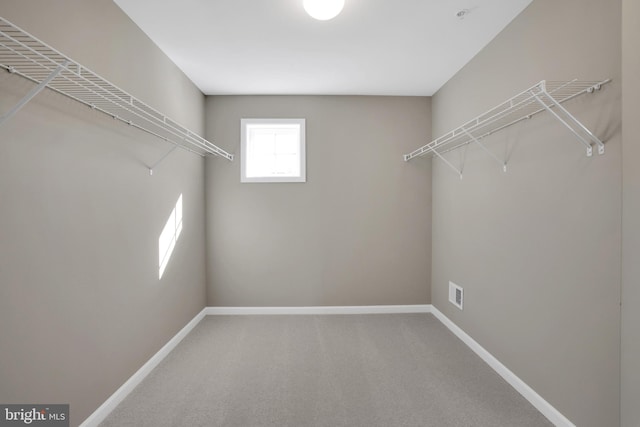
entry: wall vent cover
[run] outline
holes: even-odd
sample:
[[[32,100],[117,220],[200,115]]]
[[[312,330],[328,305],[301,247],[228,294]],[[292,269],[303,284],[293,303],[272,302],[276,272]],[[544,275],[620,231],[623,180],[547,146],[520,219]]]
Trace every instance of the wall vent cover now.
[[[461,310],[463,309],[463,288],[450,281],[449,284],[449,302],[450,302]]]

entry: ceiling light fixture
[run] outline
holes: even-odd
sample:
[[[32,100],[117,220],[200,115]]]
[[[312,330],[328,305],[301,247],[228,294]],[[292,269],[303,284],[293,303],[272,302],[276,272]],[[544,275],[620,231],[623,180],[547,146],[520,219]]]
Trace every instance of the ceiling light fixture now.
[[[330,20],[339,14],[342,10],[344,6],[344,0],[303,0],[303,6],[307,13],[312,17],[318,20]]]

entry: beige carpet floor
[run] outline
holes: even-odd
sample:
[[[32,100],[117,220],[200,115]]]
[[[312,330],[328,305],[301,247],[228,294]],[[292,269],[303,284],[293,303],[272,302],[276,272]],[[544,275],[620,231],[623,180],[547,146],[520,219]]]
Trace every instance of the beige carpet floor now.
[[[179,345],[102,423],[102,427],[119,426],[219,426],[242,427],[263,426],[438,427],[536,427],[553,425],[488,366],[430,314],[376,314],[372,315],[265,316],[207,316]]]

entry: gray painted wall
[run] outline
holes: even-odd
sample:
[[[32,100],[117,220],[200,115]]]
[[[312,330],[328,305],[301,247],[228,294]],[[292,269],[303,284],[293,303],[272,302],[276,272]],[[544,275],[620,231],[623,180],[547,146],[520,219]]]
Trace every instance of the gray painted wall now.
[[[495,136],[490,145],[498,153],[509,152],[509,172],[505,175],[477,148],[468,149],[463,182],[436,160],[434,170],[434,266],[431,274],[431,165],[426,158],[404,164],[399,156],[424,143],[431,133],[430,101],[422,98],[333,97],[210,97],[207,101],[207,132],[218,144],[239,154],[239,118],[306,116],[308,129],[308,182],[304,184],[239,184],[239,162],[206,161],[207,217],[205,235],[203,160],[177,151],[149,178],[145,166],[163,155],[167,147],[151,137],[121,125],[56,94],[44,92],[0,130],[0,402],[71,402],[72,426],[82,421],[204,306],[206,290],[209,305],[335,305],[428,303],[431,279],[434,304],[580,427],[618,424],[619,342],[620,227],[624,229],[622,377],[622,423],[630,427],[638,424],[639,347],[637,299],[638,211],[636,153],[638,102],[634,96],[624,96],[624,174],[620,174],[620,1],[537,0],[434,97],[434,137],[541,79],[613,77],[614,82],[597,95],[572,101],[568,108],[608,142],[606,155],[587,159],[578,143],[546,115]],[[0,16],[8,18],[194,130],[203,130],[203,96],[109,0],[48,2],[44,0],[2,0]],[[157,237],[179,193],[185,194],[185,229],[163,280],[157,281]],[[624,0],[624,76],[638,75],[638,2]],[[18,77],[0,73],[0,113],[11,107],[32,85]],[[445,301],[448,279],[465,286],[465,312],[458,312]],[[623,92],[638,94],[636,78],[626,78]],[[205,238],[208,238],[207,290],[205,286]]]
[[[0,319],[0,403],[70,403],[72,425],[78,425],[205,306],[204,166],[203,159],[187,152],[175,152],[150,177],[145,166],[157,160],[169,147],[165,143],[50,91],[43,92],[0,129]],[[202,132],[204,98],[191,83],[110,0],[82,1],[2,0],[0,14],[194,130]],[[162,281],[158,280],[158,237],[180,193],[184,199],[184,229]],[[32,87],[31,83],[15,75],[0,73],[0,113],[5,112]]]
[[[404,97],[215,96],[206,98],[207,135],[237,154],[240,150],[240,118],[306,117],[307,182],[284,184],[240,184],[240,162],[224,163],[209,158],[206,169],[208,259],[207,264],[208,304],[220,306],[293,306],[411,304],[429,304],[431,211],[429,159],[407,164],[401,159],[404,153],[427,142],[430,133],[430,98]]]
[[[621,213],[621,126],[620,37],[621,3],[617,0],[536,0],[433,97],[433,123],[434,137],[444,133],[541,80],[613,78],[613,82],[598,93],[570,101],[565,106],[606,142],[606,155],[588,158],[578,141],[547,113],[498,133],[486,140],[493,152],[509,158],[507,174],[479,148],[472,146],[466,151],[465,174],[463,181],[440,161],[433,160],[433,251],[432,300],[434,305],[474,338],[576,425],[583,427],[615,426],[619,424]],[[449,279],[465,288],[464,311],[460,311],[446,300]],[[458,161],[462,150],[448,154],[451,161]]]
[[[623,225],[623,265],[622,314],[622,427],[634,427],[640,425],[640,406],[638,401],[640,394],[640,279],[640,216],[640,169],[637,162],[640,157],[639,137],[640,133],[640,84],[638,80],[640,73],[640,3],[635,0],[623,0],[622,36],[623,118]]]

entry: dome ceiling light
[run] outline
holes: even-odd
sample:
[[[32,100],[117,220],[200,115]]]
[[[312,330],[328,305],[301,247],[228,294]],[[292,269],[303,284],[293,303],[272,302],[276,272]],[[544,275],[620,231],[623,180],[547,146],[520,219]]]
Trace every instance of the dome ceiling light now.
[[[318,20],[329,20],[337,16],[342,10],[344,6],[344,0],[303,0],[303,6],[307,13],[312,17]]]

